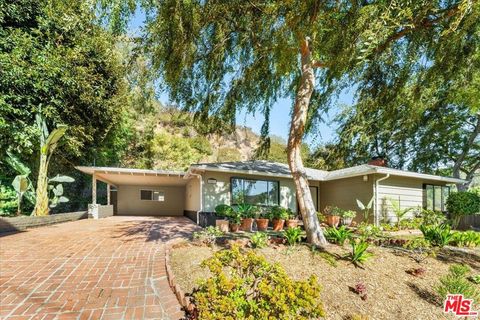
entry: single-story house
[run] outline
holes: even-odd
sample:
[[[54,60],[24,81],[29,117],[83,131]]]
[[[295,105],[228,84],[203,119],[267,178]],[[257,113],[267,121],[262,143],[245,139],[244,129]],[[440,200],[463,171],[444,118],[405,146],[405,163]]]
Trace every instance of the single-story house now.
[[[228,204],[232,205],[245,202],[261,206],[270,206],[279,205],[290,208],[294,212],[298,211],[294,184],[289,168],[286,164],[263,161],[241,161],[239,162],[207,163],[192,164],[185,172],[174,171],[80,166],[76,169],[93,176],[91,215],[95,216],[122,215],[186,216],[202,225],[210,224],[215,207],[220,204]],[[366,204],[373,198],[372,221],[377,224],[386,219],[394,222],[394,216],[390,204],[393,200],[403,208],[426,208],[444,211],[451,184],[464,183],[461,179],[394,169],[378,165],[374,162],[338,170],[328,171],[307,168],[306,173],[309,180],[310,190],[316,209],[321,212],[326,206],[335,206],[347,210],[360,211],[357,204],[357,199]],[[107,205],[96,204],[96,180],[107,183]]]

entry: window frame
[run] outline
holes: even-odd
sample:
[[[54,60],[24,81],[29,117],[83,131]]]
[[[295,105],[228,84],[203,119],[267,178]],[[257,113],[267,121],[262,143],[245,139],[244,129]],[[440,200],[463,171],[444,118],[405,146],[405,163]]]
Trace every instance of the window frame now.
[[[233,180],[235,179],[239,180],[238,179],[250,181],[260,181],[270,183],[277,183],[278,187],[277,194],[277,204],[268,205],[264,204],[252,204],[259,207],[270,207],[279,206],[281,202],[280,197],[280,189],[281,185],[279,180],[270,179],[266,179],[250,178],[236,176],[232,176],[231,178],[230,176],[230,202],[232,206],[239,205],[239,203],[235,203],[234,201],[233,192]],[[269,193],[269,190],[267,190],[267,193]]]
[[[437,211],[435,208],[436,199],[435,198],[435,187],[440,187],[440,204],[441,208],[438,210],[442,212],[446,212],[447,211],[446,206],[446,200],[444,194],[444,189],[448,189],[448,195],[450,195],[451,191],[451,187],[446,185],[438,185],[430,183],[425,183],[423,184],[424,196],[424,202],[423,209]],[[428,201],[427,188],[428,186],[432,187],[432,208],[428,208]]]
[[[150,201],[161,202],[165,202],[165,191],[161,190],[147,189],[139,189],[139,200],[142,201]],[[142,191],[147,191],[151,192],[151,199],[142,199]],[[163,193],[163,200],[155,200],[154,198],[154,194],[155,192],[159,193]]]

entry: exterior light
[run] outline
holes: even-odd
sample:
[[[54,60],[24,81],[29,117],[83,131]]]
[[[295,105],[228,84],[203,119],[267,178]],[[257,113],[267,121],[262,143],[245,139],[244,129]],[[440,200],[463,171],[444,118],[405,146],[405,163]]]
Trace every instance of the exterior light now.
[[[216,184],[217,182],[217,180],[213,178],[209,178],[207,181],[207,183],[212,184]]]
[[[366,182],[368,181],[368,175],[363,175],[363,181]]]

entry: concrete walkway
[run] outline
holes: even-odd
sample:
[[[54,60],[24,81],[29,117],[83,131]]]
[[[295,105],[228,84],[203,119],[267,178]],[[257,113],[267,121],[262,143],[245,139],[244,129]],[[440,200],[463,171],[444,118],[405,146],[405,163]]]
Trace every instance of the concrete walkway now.
[[[20,233],[0,236],[0,319],[181,319],[183,315],[175,296],[168,285],[165,269],[165,246],[167,241],[187,237],[198,227],[186,218],[121,217],[117,216],[98,220],[83,220],[39,228]]]

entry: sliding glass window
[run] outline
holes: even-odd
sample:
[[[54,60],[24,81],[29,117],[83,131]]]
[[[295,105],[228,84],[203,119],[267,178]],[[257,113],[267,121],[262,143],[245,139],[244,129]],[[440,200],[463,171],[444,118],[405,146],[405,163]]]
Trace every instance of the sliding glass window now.
[[[424,207],[429,210],[442,211],[446,211],[446,202],[450,192],[450,187],[446,186],[440,186],[428,184],[424,184],[424,191],[425,189],[424,195],[425,199],[424,200]]]
[[[240,178],[231,178],[231,190],[232,204],[234,205],[244,203],[263,206],[272,206],[279,205],[279,182],[277,181],[248,179]]]

